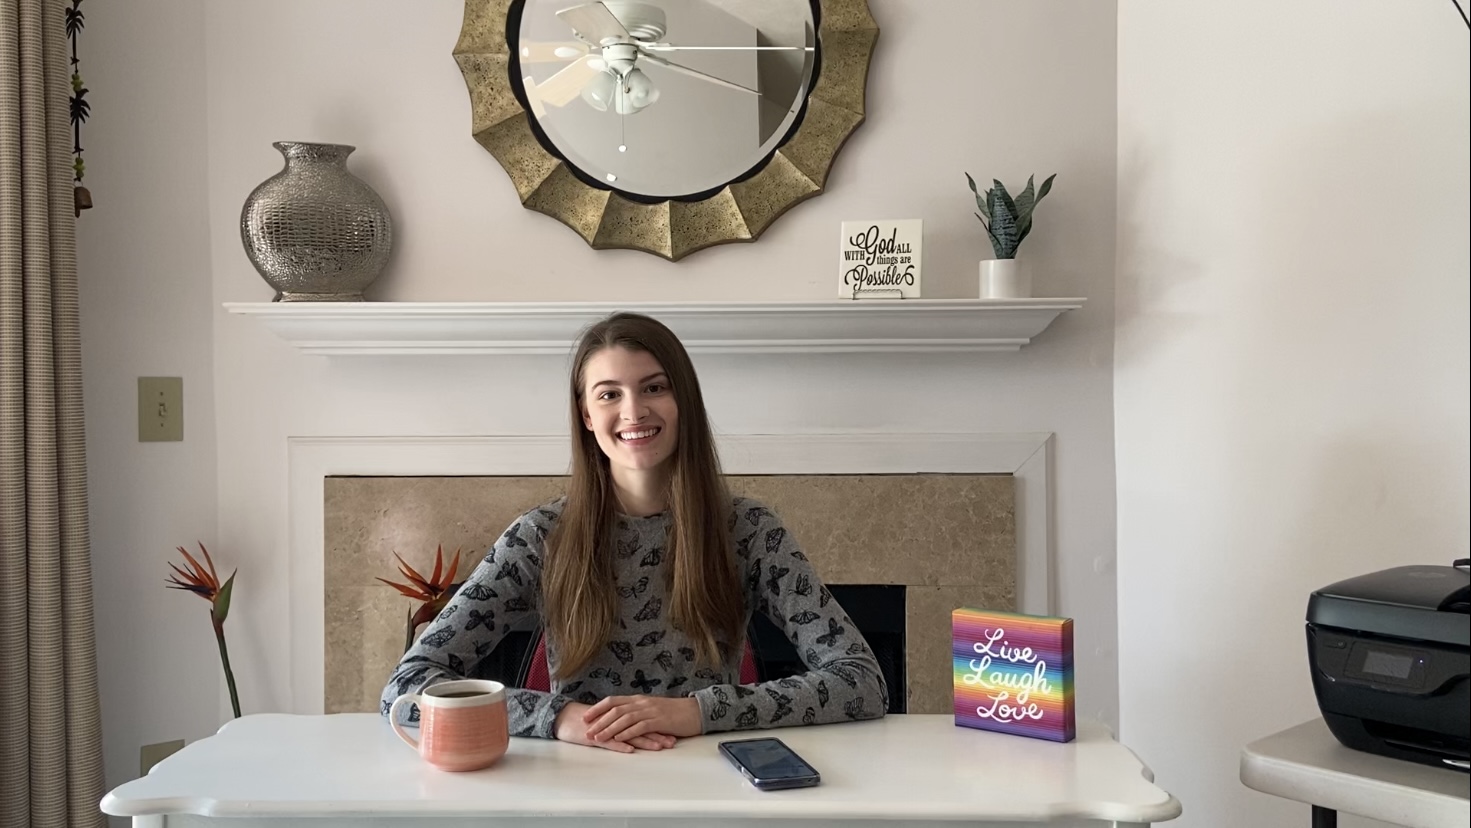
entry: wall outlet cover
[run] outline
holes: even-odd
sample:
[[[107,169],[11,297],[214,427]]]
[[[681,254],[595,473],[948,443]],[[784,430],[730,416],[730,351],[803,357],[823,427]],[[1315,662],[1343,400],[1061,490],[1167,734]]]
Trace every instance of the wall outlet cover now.
[[[184,747],[185,743],[183,739],[180,739],[142,746],[140,750],[140,777],[147,775],[154,765],[176,752]]]

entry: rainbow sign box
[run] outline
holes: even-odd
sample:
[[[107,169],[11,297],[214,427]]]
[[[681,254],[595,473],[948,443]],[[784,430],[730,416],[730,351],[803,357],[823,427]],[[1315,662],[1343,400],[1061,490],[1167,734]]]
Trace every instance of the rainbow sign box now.
[[[1066,743],[1075,738],[1075,718],[1072,619],[960,608],[952,612],[954,704],[955,725]]]

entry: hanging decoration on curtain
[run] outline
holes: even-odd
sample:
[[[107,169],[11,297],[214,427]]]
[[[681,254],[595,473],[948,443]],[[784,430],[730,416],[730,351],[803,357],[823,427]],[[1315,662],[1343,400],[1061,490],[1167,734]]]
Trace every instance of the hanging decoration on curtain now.
[[[70,118],[74,132],[74,213],[79,218],[82,210],[93,208],[91,192],[82,183],[85,172],[85,164],[82,156],[83,150],[80,141],[80,128],[90,115],[90,103],[85,99],[88,91],[84,84],[80,72],[77,54],[77,37],[85,25],[83,13],[80,8],[82,0],[70,0],[70,5],[65,11],[65,27],[70,40],[72,73],[71,77]]]

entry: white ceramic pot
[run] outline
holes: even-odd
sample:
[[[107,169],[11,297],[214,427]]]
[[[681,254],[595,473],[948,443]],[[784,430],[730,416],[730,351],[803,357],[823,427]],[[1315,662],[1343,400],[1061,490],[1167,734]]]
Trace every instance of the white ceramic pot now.
[[[1015,259],[993,259],[979,261],[979,299],[1006,298],[1031,298],[1031,281],[1029,271]]]

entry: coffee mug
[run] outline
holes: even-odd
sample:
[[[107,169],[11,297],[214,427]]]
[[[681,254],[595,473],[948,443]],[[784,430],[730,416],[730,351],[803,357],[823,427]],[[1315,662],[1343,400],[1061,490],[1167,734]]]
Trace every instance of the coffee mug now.
[[[508,722],[505,687],[501,683],[487,680],[456,680],[431,685],[418,693],[399,695],[390,708],[389,721],[395,733],[418,752],[430,765],[445,771],[470,771],[487,768],[504,755],[509,745]],[[416,741],[399,722],[400,708],[410,703],[417,704],[420,712],[419,737]]]

